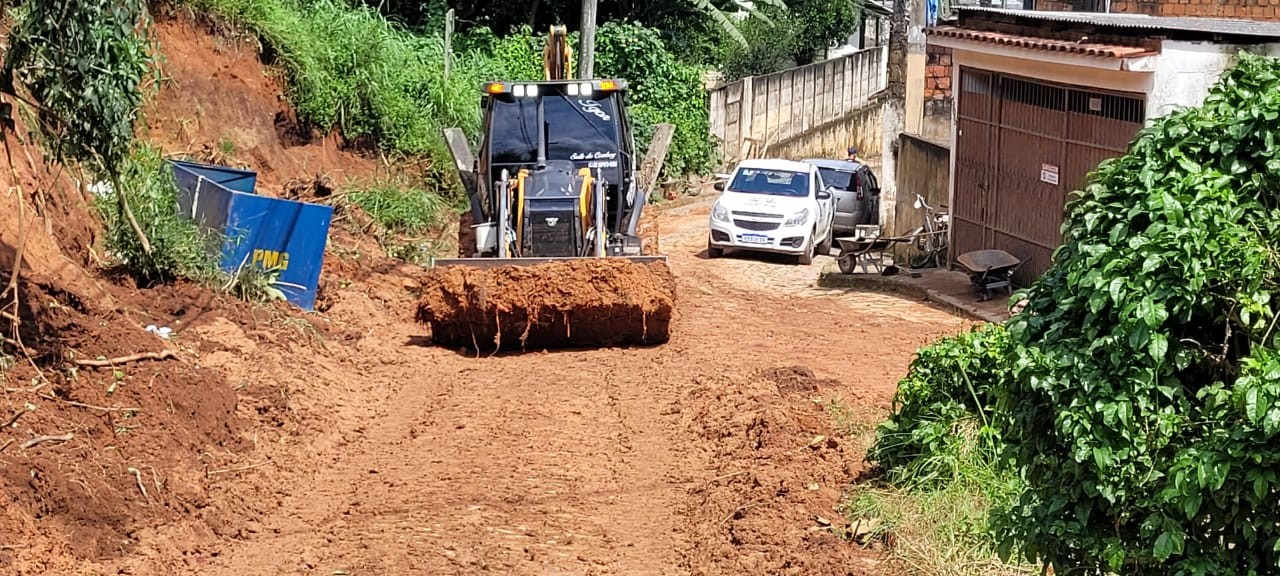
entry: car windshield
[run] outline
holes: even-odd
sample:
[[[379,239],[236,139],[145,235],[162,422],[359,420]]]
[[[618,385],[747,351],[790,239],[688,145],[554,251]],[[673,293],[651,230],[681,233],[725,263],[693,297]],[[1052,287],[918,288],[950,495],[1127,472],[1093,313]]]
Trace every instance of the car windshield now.
[[[841,190],[852,190],[854,181],[852,172],[844,171],[831,168],[820,168],[819,171],[826,185]]]
[[[795,197],[807,197],[809,193],[809,179],[807,174],[793,171],[750,168],[742,168],[738,173],[729,187],[731,191],[739,193],[759,194]]]
[[[618,166],[619,137],[616,116],[616,98],[610,97],[594,100],[551,93],[542,97],[547,135],[547,157],[551,160],[571,160],[602,168]],[[497,164],[514,164],[535,162],[537,154],[537,99],[522,98],[510,100],[495,100],[493,108],[491,139],[492,161]]]

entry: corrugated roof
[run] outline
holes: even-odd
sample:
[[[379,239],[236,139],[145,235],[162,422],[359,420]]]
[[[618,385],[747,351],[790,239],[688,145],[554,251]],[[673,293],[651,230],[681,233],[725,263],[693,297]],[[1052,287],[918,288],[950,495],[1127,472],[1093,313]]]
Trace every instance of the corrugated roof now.
[[[935,26],[925,29],[929,35],[933,35],[1024,48],[1110,58],[1131,58],[1152,55],[1156,52],[1143,47],[1096,43],[1066,41],[968,29],[954,26]]]
[[[1280,23],[1240,19],[1156,16],[1141,14],[1022,10],[968,6],[956,6],[957,13],[994,13],[1036,20],[1077,23],[1106,27],[1173,31],[1270,38],[1280,39]]]
[[[892,12],[889,7],[874,0],[863,0],[862,5],[863,9],[878,16],[891,16]]]

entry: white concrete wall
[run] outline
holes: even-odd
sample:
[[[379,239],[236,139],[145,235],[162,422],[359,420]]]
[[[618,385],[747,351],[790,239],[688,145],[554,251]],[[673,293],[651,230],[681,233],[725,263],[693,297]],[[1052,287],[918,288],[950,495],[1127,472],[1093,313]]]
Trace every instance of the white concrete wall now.
[[[1209,90],[1219,79],[1222,73],[1233,65],[1236,56],[1240,51],[1276,56],[1280,56],[1280,44],[1270,44],[1247,46],[1165,40],[1162,45],[1162,50],[1152,65],[1153,81],[1148,98],[1146,113],[1148,119],[1159,118],[1179,108],[1199,105],[1208,94]]]

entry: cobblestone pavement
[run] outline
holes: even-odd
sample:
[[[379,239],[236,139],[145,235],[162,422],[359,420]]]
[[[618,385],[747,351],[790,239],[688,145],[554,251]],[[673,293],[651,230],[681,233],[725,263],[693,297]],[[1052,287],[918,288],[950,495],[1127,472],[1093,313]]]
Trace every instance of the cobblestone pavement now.
[[[788,256],[764,253],[728,252],[721,258],[708,261],[706,253],[707,220],[717,195],[711,194],[693,202],[667,211],[662,234],[661,250],[668,255],[678,273],[693,267],[689,259],[701,259],[697,274],[679,274],[683,278],[694,278],[706,284],[699,289],[714,290],[731,286],[769,289],[777,294],[804,299],[816,298],[827,299],[846,309],[851,318],[862,318],[877,324],[887,319],[895,319],[959,329],[969,324],[966,320],[916,301],[888,294],[819,287],[817,281],[822,269],[835,261],[835,249],[828,255],[818,255],[810,265],[798,265]]]

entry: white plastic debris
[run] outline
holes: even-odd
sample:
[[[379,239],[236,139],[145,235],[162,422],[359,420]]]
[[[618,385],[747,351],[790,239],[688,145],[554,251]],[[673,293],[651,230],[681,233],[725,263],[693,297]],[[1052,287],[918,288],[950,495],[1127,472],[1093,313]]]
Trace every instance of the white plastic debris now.
[[[88,186],[88,190],[96,196],[101,197],[109,197],[113,192],[113,188],[109,182],[94,182]]]
[[[144,330],[155,334],[163,339],[169,339],[172,333],[172,329],[168,327],[158,327],[153,324],[147,326]]]

